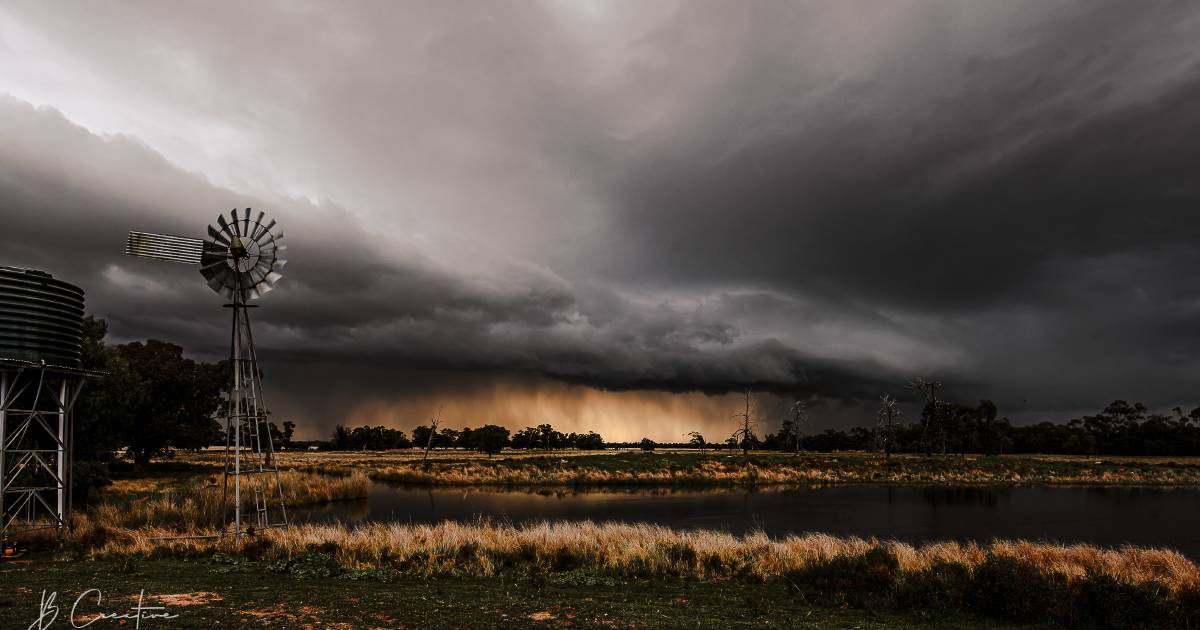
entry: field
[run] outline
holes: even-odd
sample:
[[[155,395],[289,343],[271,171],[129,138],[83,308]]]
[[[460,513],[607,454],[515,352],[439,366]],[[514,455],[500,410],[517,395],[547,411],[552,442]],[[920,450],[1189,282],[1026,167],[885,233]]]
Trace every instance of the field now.
[[[68,567],[96,566],[95,573],[158,576],[147,592],[157,595],[219,592],[204,576],[208,573],[252,573],[268,584],[300,580],[332,580],[337,584],[314,599],[298,599],[309,612],[326,611],[334,594],[355,598],[384,587],[399,591],[450,592],[424,601],[442,601],[449,619],[479,604],[464,585],[492,582],[484,591],[508,599],[485,609],[534,622],[574,614],[581,625],[602,625],[598,610],[631,617],[627,624],[648,623],[649,607],[670,618],[679,597],[714,602],[737,592],[736,605],[711,619],[785,624],[795,613],[826,621],[874,619],[885,625],[923,615],[972,627],[983,617],[1004,621],[1072,625],[1183,627],[1200,623],[1200,567],[1177,552],[1128,548],[1113,550],[1000,540],[986,545],[947,543],[913,546],[897,542],[835,537],[817,534],[773,539],[761,534],[739,536],[709,531],[679,531],[649,525],[546,523],[517,527],[499,524],[371,525],[360,528],[304,525],[263,532],[238,542],[216,538],[170,539],[174,531],[158,528],[119,529],[79,516],[63,546],[53,553],[45,551],[3,565],[4,592],[34,595],[31,578],[88,573]],[[270,602],[297,592],[259,586],[245,593],[202,597],[241,605],[232,614],[277,616],[285,626],[296,608],[274,606]],[[583,600],[605,590],[618,599],[621,587],[637,588],[637,595],[610,609]],[[113,576],[109,579],[119,591],[140,583]],[[73,580],[52,581],[55,590],[71,591]],[[397,622],[396,608],[373,609]],[[861,613],[836,612],[849,607]],[[562,597],[542,598],[546,591]]]
[[[953,613],[928,614],[917,611],[874,611],[809,604],[791,595],[783,585],[719,584],[680,580],[558,579],[445,577],[434,579],[402,577],[384,582],[279,573],[261,563],[194,560],[55,562],[44,556],[28,561],[0,565],[0,611],[6,627],[25,628],[36,618],[42,591],[57,592],[62,611],[57,626],[70,627],[63,618],[76,598],[88,588],[100,589],[104,595],[103,607],[81,605],[80,625],[97,612],[119,612],[135,604],[140,588],[147,594],[144,605],[163,605],[176,619],[142,621],[141,628],[198,629],[252,627],[303,628],[543,628],[563,626],[585,628],[852,628],[866,630],[921,627],[949,630],[983,630],[1019,626]],[[97,623],[94,628],[116,626]]]
[[[491,458],[479,454],[454,450],[432,452],[428,466],[422,464],[420,451],[359,452],[281,452],[280,465],[290,469],[335,474],[364,473],[374,480],[421,484],[452,485],[664,486],[752,486],[846,483],[982,485],[1009,484],[1189,485],[1200,484],[1200,458],[1160,458],[1035,456],[938,456],[894,455],[890,460],[876,454],[853,453],[807,454],[756,453],[747,458],[727,452],[695,451],[506,452]],[[216,465],[221,459],[214,453],[183,455],[183,461]]]
[[[438,524],[305,525],[259,533],[238,543],[217,538],[220,497],[219,455],[201,452],[153,464],[148,471],[120,470],[114,484],[96,493],[90,512],[77,515],[63,540],[44,533],[26,540],[31,553],[0,565],[0,614],[31,623],[44,588],[72,601],[86,588],[101,588],[114,606],[125,607],[141,587],[181,616],[175,620],[146,620],[143,627],[225,627],[242,625],[346,627],[473,627],[566,625],[588,627],[895,627],[992,628],[1009,624],[1114,627],[1195,627],[1200,624],[1200,567],[1176,551],[1135,548],[1107,549],[1014,541],[910,545],[894,541],[810,535],[779,538],[652,526],[571,522],[512,525],[488,522]],[[859,453],[736,456],[711,452],[504,453],[493,458],[451,450],[432,454],[427,468],[417,452],[357,453],[291,452],[280,456],[288,505],[316,504],[365,497],[370,479],[489,488],[508,486],[671,487],[857,483],[1031,484],[1044,483],[1181,485],[1200,481],[1200,461],[1128,458],[1000,457],[884,457]],[[236,592],[229,586],[235,579],[254,588]]]

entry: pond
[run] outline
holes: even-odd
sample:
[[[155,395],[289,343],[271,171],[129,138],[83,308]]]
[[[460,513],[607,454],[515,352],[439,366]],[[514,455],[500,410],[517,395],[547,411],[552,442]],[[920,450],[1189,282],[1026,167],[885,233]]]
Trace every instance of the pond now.
[[[445,520],[472,521],[480,517],[516,523],[546,520],[576,520],[644,522],[684,529],[714,529],[739,534],[759,529],[772,536],[809,532],[890,538],[913,542],[948,539],[985,541],[994,538],[1017,538],[1110,546],[1128,545],[1172,547],[1196,559],[1200,557],[1200,488],[1042,486],[980,487],[846,485],[815,488],[689,490],[669,489],[500,489],[397,486],[373,482],[367,499],[290,510],[294,522],[380,522],[435,523]]]

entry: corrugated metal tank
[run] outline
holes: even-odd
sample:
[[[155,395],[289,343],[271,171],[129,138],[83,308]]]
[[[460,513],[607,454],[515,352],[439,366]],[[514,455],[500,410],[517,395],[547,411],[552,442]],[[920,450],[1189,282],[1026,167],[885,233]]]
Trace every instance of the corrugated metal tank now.
[[[44,360],[47,364],[70,367],[79,367],[84,309],[84,291],[78,287],[53,278],[49,273],[30,269],[0,266],[0,357],[38,362]]]

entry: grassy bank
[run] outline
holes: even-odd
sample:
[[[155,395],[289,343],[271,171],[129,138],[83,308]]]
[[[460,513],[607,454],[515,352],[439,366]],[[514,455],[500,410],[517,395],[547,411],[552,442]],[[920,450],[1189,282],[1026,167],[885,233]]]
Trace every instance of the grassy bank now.
[[[213,527],[220,523],[223,491],[220,471],[207,474],[180,474],[142,478],[119,479],[99,494],[89,513],[91,523],[116,528],[161,527],[184,531]],[[285,469],[280,474],[285,504],[290,507],[366,498],[369,482],[367,476],[361,473],[332,476]],[[244,485],[241,499],[244,508],[253,509],[253,495],[248,485]],[[267,476],[267,497],[277,497],[277,487],[273,477]],[[228,499],[232,505],[233,497],[231,493]]]
[[[145,589],[147,605],[164,605],[177,619],[143,621],[141,628],[204,629],[227,627],[328,628],[541,628],[563,626],[590,628],[853,628],[865,630],[923,627],[948,630],[978,630],[1008,628],[1013,625],[950,612],[867,611],[819,605],[794,597],[783,583],[767,584],[597,578],[573,574],[556,574],[544,580],[516,576],[506,579],[459,577],[422,578],[401,576],[385,581],[352,579],[347,575],[320,577],[275,571],[265,563],[248,561],[177,560],[62,562],[40,554],[28,562],[0,565],[0,610],[7,627],[24,628],[35,618],[42,592],[56,592],[63,611],[55,626],[71,627],[65,618],[73,602],[85,589],[98,588],[104,593],[105,610],[114,611],[133,605],[139,590]],[[97,609],[89,599],[82,607],[80,623]],[[92,628],[116,627],[116,622],[97,622]]]
[[[752,487],[756,486],[852,483],[969,485],[1030,484],[1129,485],[1192,485],[1200,483],[1200,459],[1124,458],[1117,459],[1052,456],[894,456],[889,460],[878,454],[852,453],[794,455],[775,453],[752,454],[748,459],[727,453],[707,452],[558,452],[547,454],[507,453],[491,458],[460,452],[435,453],[427,467],[413,451],[377,453],[288,453],[280,458],[282,465],[292,469],[339,474],[360,471],[379,481],[439,485],[604,486],[697,486]]]
[[[1119,628],[1144,623],[1154,627],[1200,625],[1200,567],[1177,552],[1134,548],[1107,550],[1084,545],[1066,546],[1015,541],[981,544],[938,543],[916,547],[898,542],[811,535],[772,539],[760,534],[739,536],[710,531],[680,531],[645,525],[552,523],[517,527],[484,523],[469,525],[448,522],[433,526],[372,525],[353,530],[340,526],[301,526],[267,532],[241,543],[209,539],[163,540],[172,531],[156,528],[123,531],[80,520],[67,540],[67,550],[78,557],[110,561],[144,558],[220,559],[228,563],[253,562],[284,574],[386,582],[411,578],[519,580],[609,583],[615,580],[766,585],[803,603],[884,611],[950,611],[1012,621],[1053,621],[1065,624],[1089,623]]]

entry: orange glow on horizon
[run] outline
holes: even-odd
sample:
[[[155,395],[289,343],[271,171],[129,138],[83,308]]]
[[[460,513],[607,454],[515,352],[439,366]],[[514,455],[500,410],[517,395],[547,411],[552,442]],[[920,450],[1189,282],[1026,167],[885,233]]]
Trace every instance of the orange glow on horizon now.
[[[351,410],[339,421],[346,426],[382,425],[410,432],[413,427],[427,423],[440,409],[443,427],[459,429],[465,426],[475,427],[484,424],[498,424],[514,431],[548,422],[562,433],[596,431],[609,441],[632,442],[646,437],[659,442],[687,442],[687,432],[700,431],[709,442],[721,442],[734,432],[736,421],[730,417],[743,405],[742,394],[708,395],[696,392],[676,393],[653,391],[609,391],[551,381],[533,383],[496,383],[453,393],[408,394],[397,400],[375,400],[366,402]],[[767,394],[755,394],[755,404],[764,415],[777,404],[778,397]],[[776,429],[775,421],[764,420],[756,432],[761,436]]]

